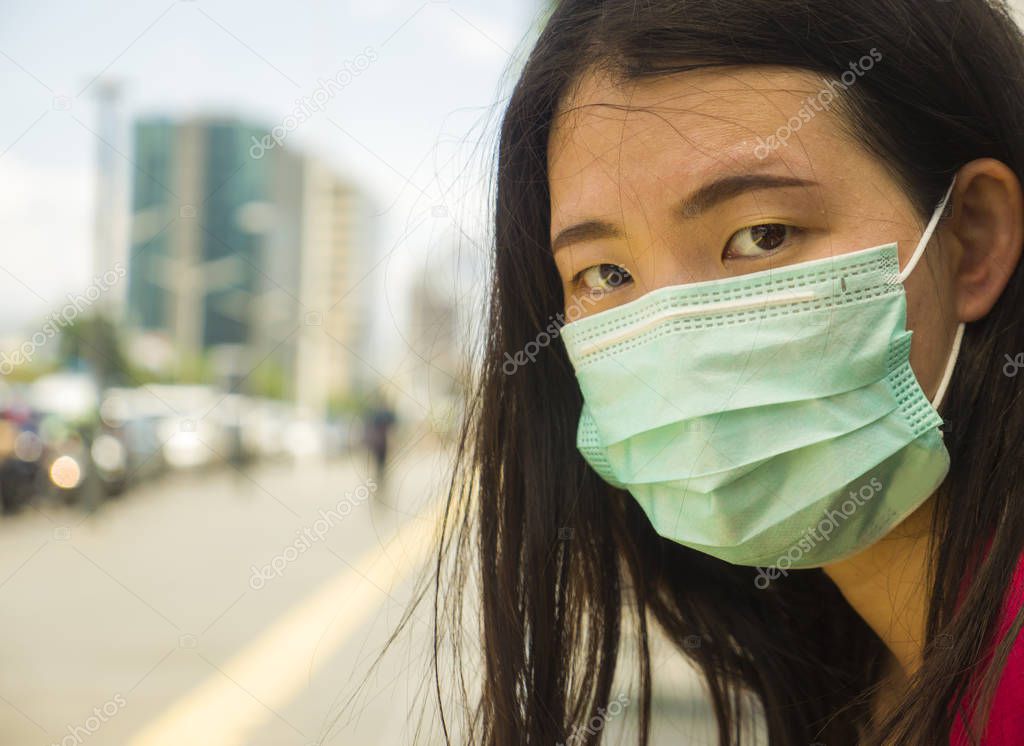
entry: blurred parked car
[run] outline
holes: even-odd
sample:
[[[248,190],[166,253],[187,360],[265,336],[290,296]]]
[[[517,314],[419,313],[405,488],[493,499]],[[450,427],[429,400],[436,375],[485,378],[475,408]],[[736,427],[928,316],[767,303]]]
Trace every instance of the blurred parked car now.
[[[5,513],[13,513],[29,502],[35,493],[38,481],[43,448],[41,440],[36,432],[28,410],[5,409],[0,416],[0,508]]]

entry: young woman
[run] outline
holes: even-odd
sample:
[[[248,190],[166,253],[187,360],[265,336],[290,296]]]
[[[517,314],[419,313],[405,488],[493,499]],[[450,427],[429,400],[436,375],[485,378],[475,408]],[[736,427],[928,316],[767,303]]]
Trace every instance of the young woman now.
[[[1024,232],[1024,42],[1005,5],[995,0],[647,0],[565,0],[556,6],[519,79],[503,121],[498,162],[494,275],[482,378],[460,452],[463,476],[453,488],[442,551],[463,579],[471,562],[479,570],[484,658],[482,700],[469,713],[470,742],[493,745],[564,743],[618,695],[611,687],[626,629],[640,630],[642,730],[651,725],[648,623],[660,624],[706,679],[722,744],[738,743],[745,718],[741,692],[756,695],[771,744],[1024,744],[1024,635],[1019,635],[1024,597],[1024,391],[1016,370],[1024,364],[1024,288],[1020,258]]]

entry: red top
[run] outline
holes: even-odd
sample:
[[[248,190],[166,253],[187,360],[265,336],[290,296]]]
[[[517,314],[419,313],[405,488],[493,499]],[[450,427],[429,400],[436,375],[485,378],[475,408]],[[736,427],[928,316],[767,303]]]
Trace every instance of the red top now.
[[[993,698],[988,723],[980,742],[981,746],[1020,746],[1024,741],[1024,629],[1021,630],[1010,651]],[[998,620],[996,642],[1000,641],[1011,627],[1015,614],[1024,603],[1024,553],[1021,553]],[[965,746],[970,743],[959,712],[950,731],[950,746]],[[985,662],[991,659],[991,650],[986,656]]]

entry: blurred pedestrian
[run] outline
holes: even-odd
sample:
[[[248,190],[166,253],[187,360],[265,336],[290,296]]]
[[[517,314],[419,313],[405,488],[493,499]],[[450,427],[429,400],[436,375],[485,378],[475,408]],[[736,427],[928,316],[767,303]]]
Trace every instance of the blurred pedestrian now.
[[[376,495],[378,500],[382,499],[384,494],[390,432],[396,421],[396,417],[384,394],[378,391],[364,413],[363,440],[364,445],[372,457],[373,463],[373,477],[376,484]]]

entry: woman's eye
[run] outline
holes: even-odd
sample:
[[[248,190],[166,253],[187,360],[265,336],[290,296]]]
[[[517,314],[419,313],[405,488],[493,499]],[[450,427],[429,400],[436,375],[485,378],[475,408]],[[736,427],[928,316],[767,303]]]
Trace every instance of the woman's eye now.
[[[590,266],[579,272],[573,279],[575,284],[582,285],[582,287],[591,292],[606,292],[617,288],[633,280],[630,274],[623,266],[607,263]]]
[[[756,225],[741,229],[732,236],[727,244],[724,257],[731,258],[757,257],[771,253],[783,246],[799,230],[792,226],[776,223]]]

